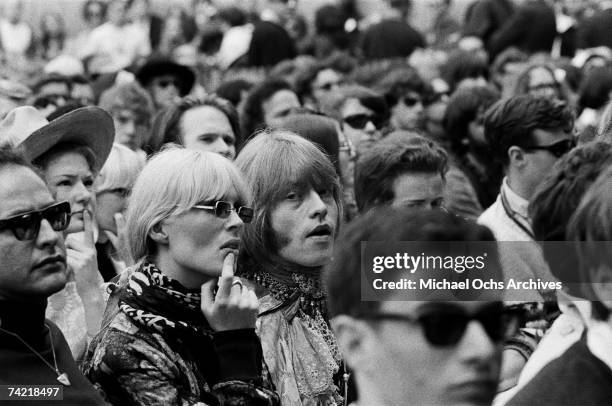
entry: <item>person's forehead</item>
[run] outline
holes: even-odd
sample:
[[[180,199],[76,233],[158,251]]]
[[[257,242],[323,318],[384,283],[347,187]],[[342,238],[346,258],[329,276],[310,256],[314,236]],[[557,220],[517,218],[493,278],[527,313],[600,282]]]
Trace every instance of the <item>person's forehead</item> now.
[[[225,132],[233,133],[229,120],[225,114],[217,108],[212,106],[199,106],[186,111],[181,118],[181,124],[183,131],[190,132],[196,131],[203,134],[209,132],[222,130]]]
[[[54,201],[43,180],[30,169],[22,166],[9,165],[0,168],[0,218],[5,218],[20,213],[45,207]]]
[[[566,139],[572,139],[574,135],[561,129],[546,130],[542,129],[534,129],[532,132],[532,136],[536,142],[539,142],[544,144],[550,142],[555,142]]]
[[[531,71],[529,75],[530,77],[530,81],[533,82],[554,81],[554,77],[552,73],[547,69],[542,67],[538,67],[531,70]]]
[[[345,101],[342,107],[341,111],[343,118],[351,115],[360,114],[373,114],[374,112],[370,109],[362,104],[359,99],[355,98],[350,98]]]
[[[41,86],[38,92],[39,95],[53,94],[64,93],[68,93],[69,87],[67,83],[62,81],[53,81],[45,83]]]
[[[412,171],[408,172],[404,172],[396,177],[393,182],[394,189],[419,196],[426,195],[436,192],[440,193],[443,186],[443,181],[441,175],[437,172],[415,172]]]

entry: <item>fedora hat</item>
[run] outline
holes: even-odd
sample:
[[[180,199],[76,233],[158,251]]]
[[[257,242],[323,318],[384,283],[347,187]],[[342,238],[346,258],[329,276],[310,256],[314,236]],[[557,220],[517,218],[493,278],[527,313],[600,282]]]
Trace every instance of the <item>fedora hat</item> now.
[[[183,96],[187,95],[192,89],[195,82],[195,74],[189,67],[179,64],[167,58],[155,56],[151,58],[137,71],[136,76],[137,80],[144,88],[156,77],[166,75],[173,75],[179,79],[179,87],[180,95]]]
[[[50,122],[44,116],[41,112],[30,106],[23,106],[12,109],[0,123],[0,146],[8,144],[21,150],[27,159],[32,162],[57,145],[65,142],[88,147],[92,150],[96,158],[96,162],[93,171],[97,173],[101,169],[111,150],[114,139],[114,125],[111,116],[105,111],[98,107],[83,107],[67,113]]]

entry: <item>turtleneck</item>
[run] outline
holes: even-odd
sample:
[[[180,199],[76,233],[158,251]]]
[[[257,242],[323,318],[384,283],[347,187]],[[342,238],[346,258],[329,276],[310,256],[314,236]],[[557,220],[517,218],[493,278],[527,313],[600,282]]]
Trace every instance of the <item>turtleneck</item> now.
[[[16,301],[0,299],[0,328],[16,334],[31,345],[40,347],[44,346],[47,330],[45,326],[45,311],[47,304],[47,300],[37,301]],[[0,330],[0,342],[12,342],[17,339]]]

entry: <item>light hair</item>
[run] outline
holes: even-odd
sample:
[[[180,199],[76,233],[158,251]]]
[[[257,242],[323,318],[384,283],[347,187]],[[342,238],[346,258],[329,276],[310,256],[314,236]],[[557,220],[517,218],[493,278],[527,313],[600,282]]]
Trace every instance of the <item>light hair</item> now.
[[[129,148],[118,143],[114,143],[110,153],[96,180],[95,189],[97,194],[111,189],[122,188],[131,189],[138,175],[146,163],[144,157],[133,151]]]
[[[246,205],[251,199],[250,191],[239,170],[227,159],[217,153],[189,149],[171,144],[149,160],[135,182],[128,205],[126,217],[130,252],[134,260],[140,260],[155,254],[156,248],[149,235],[154,226],[168,217],[186,212],[196,204],[207,201],[225,199],[236,199],[237,204]]]
[[[235,162],[238,167],[243,172],[253,191],[253,204],[255,211],[253,220],[244,230],[244,252],[247,257],[261,263],[270,263],[278,249],[270,221],[271,213],[278,203],[293,189],[312,187],[316,190],[323,189],[330,190],[338,209],[338,227],[342,214],[342,205],[339,179],[329,158],[310,141],[292,132],[285,130],[266,130],[257,134],[242,150]]]

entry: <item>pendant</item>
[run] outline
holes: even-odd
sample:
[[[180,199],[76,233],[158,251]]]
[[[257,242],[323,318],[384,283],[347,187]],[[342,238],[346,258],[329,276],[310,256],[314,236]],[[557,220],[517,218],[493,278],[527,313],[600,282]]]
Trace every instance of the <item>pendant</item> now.
[[[66,386],[71,386],[71,383],[66,373],[62,373],[58,375],[57,380],[58,381],[63,385]]]

